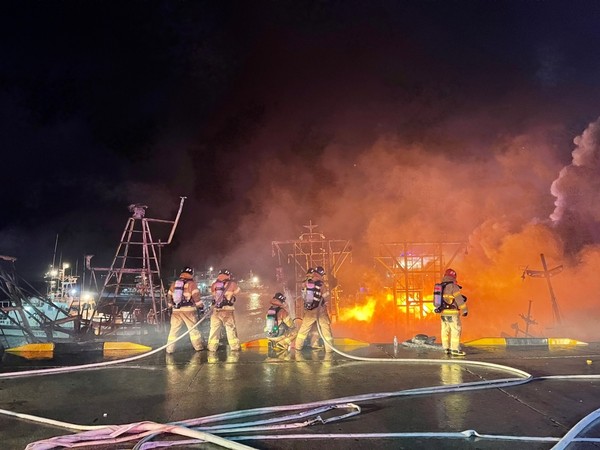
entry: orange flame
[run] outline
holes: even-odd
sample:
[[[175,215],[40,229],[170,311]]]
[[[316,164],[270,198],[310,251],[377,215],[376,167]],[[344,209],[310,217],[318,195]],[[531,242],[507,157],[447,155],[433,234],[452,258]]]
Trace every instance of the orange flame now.
[[[354,307],[346,309],[340,312],[340,320],[345,321],[354,319],[359,321],[368,322],[372,319],[375,309],[376,305],[376,301],[374,297],[368,295],[366,303],[361,305],[355,305]]]

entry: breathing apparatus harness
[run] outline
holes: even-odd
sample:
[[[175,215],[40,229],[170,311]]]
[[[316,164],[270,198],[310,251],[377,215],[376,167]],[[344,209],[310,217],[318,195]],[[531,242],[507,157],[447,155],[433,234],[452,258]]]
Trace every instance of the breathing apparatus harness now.
[[[235,296],[232,295],[230,299],[227,299],[226,294],[228,288],[231,281],[232,280],[228,279],[224,280],[218,280],[215,282],[214,291],[215,291],[214,298],[212,303],[217,310],[226,306],[233,306],[236,300]]]
[[[319,280],[313,280],[312,278],[308,278],[305,282],[305,284],[302,290],[302,295],[304,302],[304,308],[307,310],[312,310],[318,307],[321,303],[323,299],[322,293],[323,285],[323,281]]]
[[[287,326],[283,322],[279,323],[278,318],[278,313],[282,308],[281,306],[271,305],[266,315],[266,325],[264,330],[268,338],[272,338],[279,337],[285,334]]]
[[[185,278],[180,278],[175,281],[173,291],[172,297],[173,303],[173,308],[178,309],[184,306],[194,306],[194,303],[191,298],[187,300],[184,295],[184,291],[186,286],[190,280]]]
[[[449,309],[456,310],[460,309],[453,298],[451,303],[446,302],[443,295],[445,289],[447,285],[452,284],[456,284],[457,287],[461,289],[463,287],[452,281],[445,281],[447,282],[436,283],[434,287],[434,296],[433,294],[434,302],[434,313],[440,313],[445,310]],[[464,301],[467,302],[467,297],[463,294]]]

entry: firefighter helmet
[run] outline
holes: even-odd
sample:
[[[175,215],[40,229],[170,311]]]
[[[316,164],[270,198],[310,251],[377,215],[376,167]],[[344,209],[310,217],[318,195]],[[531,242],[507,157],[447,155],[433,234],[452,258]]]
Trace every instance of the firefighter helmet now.
[[[278,301],[285,302],[286,298],[284,295],[284,294],[277,292],[273,297],[273,299],[280,300]]]
[[[314,270],[314,272],[319,274],[320,276],[324,276],[325,274],[325,269],[321,266],[317,266]]]
[[[194,273],[194,271],[192,267],[186,266],[182,271],[182,273],[186,273],[190,275],[193,275]]]
[[[312,275],[315,271],[315,269],[314,268],[310,268],[308,269],[306,274],[308,275]]]
[[[222,273],[222,275],[231,276],[231,272],[227,269],[221,269],[219,272],[220,276]]]
[[[445,271],[444,276],[448,276],[453,278],[455,279],[457,278],[457,274],[456,271],[450,268],[449,268]]]

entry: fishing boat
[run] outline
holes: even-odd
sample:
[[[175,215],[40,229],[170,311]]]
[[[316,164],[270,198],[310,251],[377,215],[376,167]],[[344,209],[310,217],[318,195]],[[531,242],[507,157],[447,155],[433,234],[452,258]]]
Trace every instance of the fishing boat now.
[[[71,340],[78,335],[82,322],[90,318],[95,310],[95,303],[91,294],[81,292],[77,277],[67,274],[68,264],[56,270],[52,265],[45,277],[47,288],[45,293],[40,292],[18,274],[15,267],[16,258],[8,256],[0,255],[0,342],[4,347],[9,348],[29,343],[48,342],[55,342],[63,340]]]
[[[161,250],[171,242],[181,214],[185,197],[181,197],[178,211],[174,220],[145,218],[146,205],[138,204],[128,205],[132,216],[128,219],[112,263],[109,267],[92,267],[91,262],[93,255],[86,255],[84,274],[89,274],[89,281],[104,278],[104,286],[95,288],[96,294],[83,290],[78,276],[72,273],[68,264],[53,262],[45,276],[47,291],[42,294],[18,275],[15,269],[16,257],[0,256],[0,344],[8,348],[28,343],[68,341],[78,341],[96,336],[121,334],[126,335],[148,332],[149,326],[161,331],[167,321],[167,309],[166,293],[161,279],[160,258]],[[166,239],[155,239],[151,229],[155,226],[170,233]]]

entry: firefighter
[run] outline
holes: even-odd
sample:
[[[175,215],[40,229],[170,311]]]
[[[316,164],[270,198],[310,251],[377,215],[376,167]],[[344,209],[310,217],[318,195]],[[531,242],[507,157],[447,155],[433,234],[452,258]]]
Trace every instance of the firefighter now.
[[[291,318],[286,308],[286,298],[283,294],[278,292],[273,297],[270,302],[270,306],[266,315],[266,322],[265,331],[269,344],[269,350],[276,352],[286,351],[297,335],[297,331]]]
[[[302,320],[302,324],[298,332],[294,345],[296,350],[302,350],[305,341],[309,334],[312,325],[318,323],[321,329],[322,334],[327,343],[333,346],[333,340],[331,328],[331,322],[327,308],[327,304],[326,300],[329,295],[323,280],[325,273],[324,267],[318,266],[314,270],[307,273],[307,279],[303,282],[302,291],[302,295],[304,302],[304,307]],[[325,345],[326,352],[332,352],[333,350],[329,345]]]
[[[456,283],[457,275],[453,269],[450,268],[445,271],[442,281],[443,288],[442,293],[443,303],[437,310],[441,316],[441,335],[442,345],[446,354],[454,356],[464,356],[465,352],[461,350],[460,344],[461,332],[462,328],[461,323],[461,316],[466,317],[468,313],[466,302],[467,298],[461,292],[461,286]]]
[[[168,306],[172,309],[170,323],[170,331],[168,335],[166,353],[173,353],[175,350],[175,341],[184,326],[190,331],[189,335],[192,345],[196,351],[200,351],[204,349],[200,331],[196,325],[198,321],[198,313],[204,314],[204,305],[201,299],[200,292],[196,283],[193,279],[193,269],[189,267],[185,267],[177,280],[171,284],[167,294]]]
[[[232,351],[240,351],[240,342],[237,333],[234,312],[234,306],[236,299],[235,295],[239,293],[240,289],[237,283],[232,277],[231,272],[227,269],[221,269],[216,279],[211,286],[211,293],[213,296],[213,311],[210,322],[210,331],[208,341],[208,350],[215,352],[218,348],[222,329],[225,328],[229,346]]]

